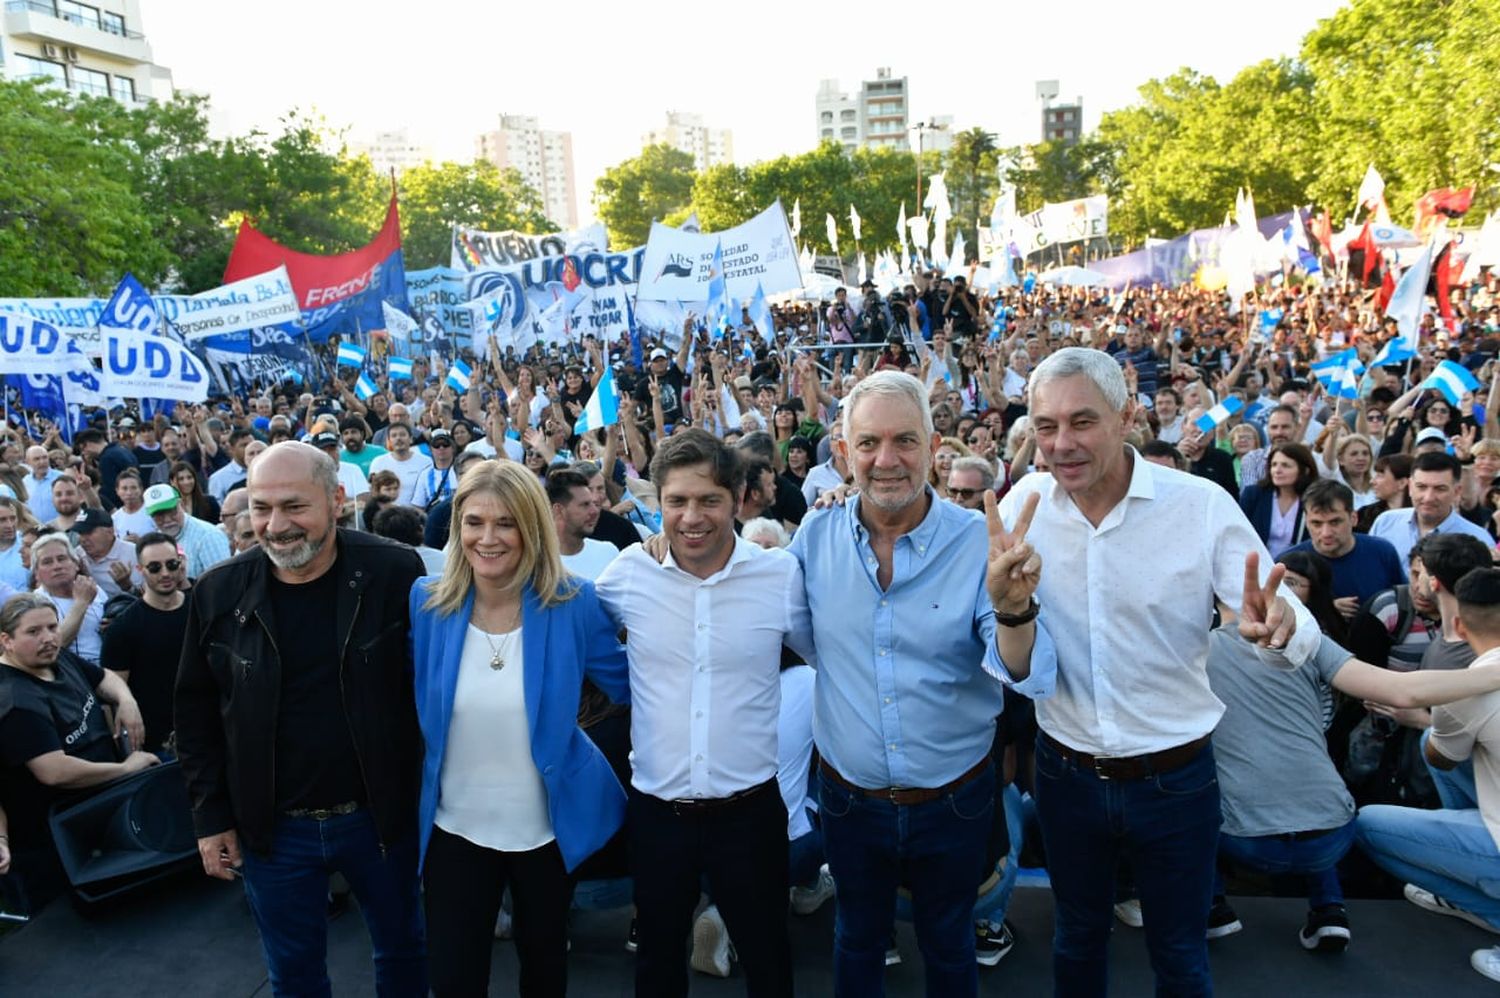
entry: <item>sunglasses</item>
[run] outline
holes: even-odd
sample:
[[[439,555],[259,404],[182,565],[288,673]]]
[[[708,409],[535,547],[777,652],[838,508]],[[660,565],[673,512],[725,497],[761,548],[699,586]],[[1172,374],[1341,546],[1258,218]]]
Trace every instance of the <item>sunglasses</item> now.
[[[169,559],[164,562],[153,561],[147,563],[143,566],[148,574],[156,574],[160,572],[164,569],[169,572],[174,572],[180,569],[182,565],[182,560],[173,558],[175,559]]]
[[[430,447],[437,448],[449,448],[453,446],[453,442],[450,440],[434,440],[430,442]]]
[[[950,497],[961,499],[969,499],[981,494],[983,490],[968,488],[955,488],[951,487],[947,490]]]

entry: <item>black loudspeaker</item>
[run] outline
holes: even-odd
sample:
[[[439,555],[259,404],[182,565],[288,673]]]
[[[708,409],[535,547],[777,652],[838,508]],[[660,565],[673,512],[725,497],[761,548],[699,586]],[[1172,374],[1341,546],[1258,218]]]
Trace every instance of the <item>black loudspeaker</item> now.
[[[198,853],[186,788],[178,763],[174,760],[114,782],[83,799],[54,804],[49,819],[56,849],[67,878],[81,900],[92,903],[119,895],[197,862]]]

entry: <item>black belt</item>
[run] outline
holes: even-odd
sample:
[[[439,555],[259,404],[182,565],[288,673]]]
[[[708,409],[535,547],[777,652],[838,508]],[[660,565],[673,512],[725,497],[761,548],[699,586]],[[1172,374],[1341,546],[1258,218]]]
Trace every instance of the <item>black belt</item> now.
[[[926,803],[940,798],[975,780],[985,772],[991,761],[987,754],[969,770],[951,782],[935,788],[901,788],[893,787],[874,789],[858,786],[840,774],[824,760],[819,760],[820,771],[834,783],[851,792],[867,797],[887,801],[898,806],[910,806]]]
[[[285,817],[298,818],[310,818],[315,820],[324,821],[332,818],[351,814],[360,809],[362,805],[356,801],[349,801],[327,808],[293,809],[282,812]]]
[[[1205,735],[1192,741],[1156,752],[1127,757],[1106,757],[1096,756],[1070,748],[1044,732],[1039,732],[1039,740],[1069,763],[1090,771],[1102,780],[1133,780],[1146,778],[1178,769],[1192,761],[1210,743],[1210,735]]]
[[[724,797],[697,799],[682,799],[666,800],[658,798],[662,804],[670,807],[677,815],[696,814],[721,808],[747,799],[771,787],[777,787],[777,781],[774,777],[761,784],[741,790]]]

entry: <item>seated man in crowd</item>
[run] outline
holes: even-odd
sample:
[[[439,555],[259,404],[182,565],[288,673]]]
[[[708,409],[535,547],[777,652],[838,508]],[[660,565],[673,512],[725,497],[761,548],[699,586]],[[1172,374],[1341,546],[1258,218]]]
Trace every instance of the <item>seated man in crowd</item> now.
[[[132,746],[143,743],[142,717],[124,680],[63,650],[57,609],[45,595],[20,594],[0,605],[0,798],[4,804],[14,868],[20,874],[33,909],[44,903],[63,886],[62,872],[47,826],[48,807],[63,792],[92,788],[159,763],[157,756],[137,749],[123,754],[117,749],[116,736],[126,733]],[[115,705],[116,725],[113,732],[101,711],[103,702]]]

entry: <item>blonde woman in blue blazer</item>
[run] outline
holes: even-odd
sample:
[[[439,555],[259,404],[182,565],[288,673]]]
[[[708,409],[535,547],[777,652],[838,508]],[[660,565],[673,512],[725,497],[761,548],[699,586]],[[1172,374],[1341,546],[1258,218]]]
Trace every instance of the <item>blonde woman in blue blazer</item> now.
[[[466,471],[454,495],[445,572],[419,580],[410,593],[416,700],[425,746],[419,814],[431,987],[438,996],[487,994],[493,929],[504,889],[511,889],[522,996],[563,995],[566,988],[566,921],[573,890],[572,870],[609,840],[624,821],[626,797],[607,761],[575,722],[585,675],[617,702],[628,701],[627,657],[589,582],[570,576],[563,567],[547,498],[534,475],[514,461],[487,461]]]

